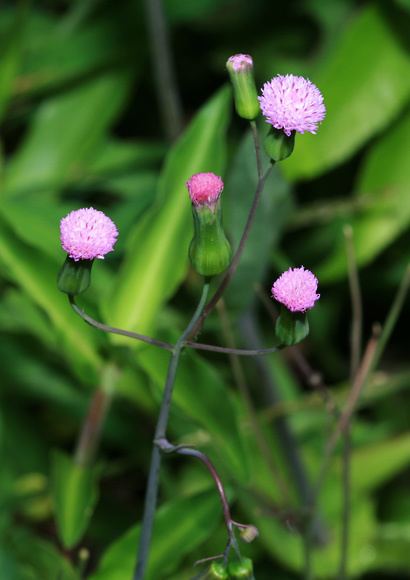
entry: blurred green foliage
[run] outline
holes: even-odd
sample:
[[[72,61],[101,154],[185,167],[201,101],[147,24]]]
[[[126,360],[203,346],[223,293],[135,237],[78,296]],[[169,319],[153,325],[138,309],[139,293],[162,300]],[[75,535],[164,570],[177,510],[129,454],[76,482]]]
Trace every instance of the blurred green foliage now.
[[[254,55],[258,87],[276,73],[306,74],[322,89],[329,114],[316,136],[298,136],[294,155],[270,176],[243,261],[225,297],[238,345],[246,342],[239,321],[251,309],[267,345],[272,339],[271,321],[254,292],[259,286],[267,293],[276,274],[287,266],[304,264],[320,277],[322,299],[310,319],[312,334],[303,349],[342,403],[348,391],[350,311],[343,227],[352,224],[362,283],[366,336],[374,320],[383,321],[409,258],[410,229],[409,2],[296,0],[280,4],[262,0],[164,0],[186,128],[177,143],[169,144],[160,121],[142,0],[40,0],[36,2],[3,2],[0,8],[0,328],[1,383],[0,392],[0,579],[12,580],[78,579],[78,549],[85,546],[91,551],[85,574],[95,580],[127,579],[133,569],[149,451],[168,355],[154,348],[111,339],[86,326],[72,311],[55,283],[64,255],[58,244],[58,220],[71,209],[92,205],[108,212],[121,230],[116,252],[94,266],[92,287],[80,302],[95,318],[171,341],[179,334],[195,303],[200,281],[189,271],[187,250],[193,227],[184,182],[195,171],[213,171],[225,176],[225,222],[232,241],[237,244],[256,181],[254,154],[246,125],[231,115],[232,104],[224,69],[226,58],[238,51]],[[195,444],[211,456],[229,490],[235,516],[258,525],[261,537],[242,551],[254,560],[257,580],[301,577],[302,541],[291,517],[279,517],[283,508],[300,509],[295,482],[275,427],[280,416],[290,425],[309,478],[317,476],[330,419],[291,358],[278,354],[268,358],[268,384],[251,361],[243,363],[262,433],[289,497],[285,497],[258,444],[247,403],[235,384],[227,358],[186,352],[178,373],[169,433],[175,441]],[[409,311],[405,309],[381,366],[365,392],[353,427],[352,506],[349,570],[352,577],[401,578],[409,572],[410,506],[405,488],[410,466],[408,333]],[[204,467],[181,457],[164,461],[161,498],[148,577],[153,580],[192,579],[194,560],[220,552],[225,540],[219,503]],[[90,472],[80,488],[69,489],[76,476],[70,457],[93,390],[99,386],[104,368],[113,360],[120,370],[115,399],[106,422],[97,462],[99,498],[91,518],[96,492]],[[329,535],[327,544],[315,550],[316,577],[335,578],[338,563],[341,514],[340,455],[333,461],[319,505]],[[219,345],[227,342],[219,316],[215,312],[207,322],[204,338]],[[275,401],[266,393],[273,382],[277,391]],[[77,510],[66,508],[74,500]]]

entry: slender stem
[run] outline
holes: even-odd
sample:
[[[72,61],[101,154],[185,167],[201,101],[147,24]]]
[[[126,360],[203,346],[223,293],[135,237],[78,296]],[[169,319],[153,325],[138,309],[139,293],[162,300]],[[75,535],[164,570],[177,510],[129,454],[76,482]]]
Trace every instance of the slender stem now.
[[[363,316],[362,299],[359,277],[356,258],[353,241],[353,231],[351,226],[346,226],[344,230],[348,270],[349,287],[350,291],[352,310],[351,346],[350,365],[350,379],[353,385],[360,363],[362,335]],[[352,445],[351,434],[351,425],[349,420],[343,433],[342,468],[342,519],[340,559],[338,576],[339,580],[346,580],[347,576],[347,570],[350,524],[351,496],[350,484],[351,472],[351,449]]]
[[[353,231],[351,226],[346,226],[344,232],[346,248],[348,271],[348,275],[352,309],[351,351],[350,372],[351,381],[355,376],[361,360],[361,351],[362,333],[363,317],[362,298],[356,258],[353,241]]]
[[[269,176],[274,165],[273,160],[264,174],[262,172],[262,162],[259,138],[255,122],[251,122],[251,127],[254,140],[258,175],[258,181],[252,203],[238,247],[233,257],[230,265],[211,299],[205,308],[200,318],[194,328],[194,334],[206,318],[214,308],[226,289],[235,273],[237,268],[255,218],[256,212],[263,189],[267,179]]]
[[[255,349],[242,349],[227,347],[223,347],[212,345],[187,341],[185,344],[192,349],[209,351],[213,352],[222,353],[230,355],[245,356],[264,356],[276,352],[282,348],[282,346],[278,345],[267,348]]]
[[[70,295],[68,297],[71,306],[76,313],[87,323],[96,328],[105,332],[119,335],[143,341],[150,345],[157,346],[166,350],[172,351],[173,347],[171,344],[137,333],[106,325],[94,319],[84,311],[76,304],[74,296]]]
[[[138,333],[117,328],[106,325],[94,319],[77,305],[73,296],[69,296],[70,304],[75,312],[86,322],[90,325],[105,332],[125,336],[129,338],[139,340],[151,345],[159,347],[169,351],[173,351],[174,347],[169,343],[152,338]],[[277,345],[264,349],[241,349],[231,348],[188,341],[184,341],[184,347],[194,349],[226,354],[235,354],[241,356],[267,355],[277,351],[281,346]]]
[[[149,36],[151,47],[157,95],[165,131],[168,139],[172,141],[178,136],[181,131],[183,125],[182,118],[182,109],[176,81],[166,21],[161,0],[145,0],[145,5],[147,24],[149,31]]]
[[[254,142],[256,162],[257,169],[258,179],[261,179],[263,175],[262,159],[260,142],[256,122],[252,121],[250,122],[252,134]]]
[[[74,460],[76,464],[83,467],[90,465],[93,460],[99,443],[104,422],[111,403],[113,387],[117,379],[118,371],[114,365],[111,364],[106,366],[102,375],[102,385],[94,392],[87,415],[82,426],[74,455]]]
[[[161,456],[160,451],[155,442],[166,437],[166,433],[175,378],[180,355],[186,339],[191,332],[205,305],[209,290],[209,282],[205,281],[199,303],[188,325],[173,348],[166,379],[160,411],[156,427],[150,465],[146,496],[145,498],[141,532],[139,543],[137,564],[134,575],[134,580],[143,580],[148,558],[157,499],[159,482],[159,473],[161,461]]]

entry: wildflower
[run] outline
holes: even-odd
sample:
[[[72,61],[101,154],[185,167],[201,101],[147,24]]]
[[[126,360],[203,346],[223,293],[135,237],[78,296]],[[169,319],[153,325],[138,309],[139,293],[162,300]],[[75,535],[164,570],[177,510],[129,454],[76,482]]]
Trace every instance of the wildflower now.
[[[83,260],[104,259],[105,255],[113,250],[118,235],[118,231],[114,223],[102,212],[90,207],[77,210],[71,212],[61,220],[60,227],[60,238],[63,249],[67,252],[68,256],[75,261]]]
[[[190,244],[189,255],[192,265],[197,272],[205,277],[221,274],[228,266],[231,258],[231,247],[225,235],[222,225],[222,216],[220,198],[224,185],[222,179],[213,173],[199,173],[192,176],[186,183],[192,204],[194,223],[194,236]]]
[[[207,205],[209,207],[214,207],[217,201],[218,201],[223,190],[224,184],[222,178],[210,172],[208,173],[198,173],[193,175],[186,183],[187,188],[192,202],[195,206]]]
[[[300,76],[289,75],[276,75],[272,80],[263,85],[262,94],[259,98],[260,105],[267,122],[276,129],[281,130],[289,137],[293,131],[300,133],[309,132],[315,134],[318,128],[318,124],[324,119],[326,111],[321,92],[311,81]]]
[[[272,294],[274,298],[292,312],[299,312],[303,313],[312,308],[321,295],[317,293],[318,281],[312,272],[302,267],[298,268],[291,268],[282,274],[275,282],[272,287]]]

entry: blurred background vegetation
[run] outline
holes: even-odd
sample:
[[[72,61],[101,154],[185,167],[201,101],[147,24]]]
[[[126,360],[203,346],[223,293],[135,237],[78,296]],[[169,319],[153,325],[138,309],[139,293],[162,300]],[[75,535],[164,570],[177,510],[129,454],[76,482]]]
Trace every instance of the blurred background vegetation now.
[[[56,274],[65,257],[58,243],[58,222],[69,210],[92,205],[107,212],[121,230],[116,252],[94,266],[93,284],[80,303],[99,320],[169,340],[177,337],[198,298],[199,280],[188,268],[187,247],[193,230],[184,182],[195,171],[215,171],[226,179],[225,222],[232,241],[238,240],[256,181],[254,155],[246,124],[234,116],[224,63],[236,51],[253,54],[258,86],[279,72],[308,75],[323,91],[328,114],[317,136],[298,136],[295,153],[270,178],[244,260],[226,296],[226,315],[220,310],[209,318],[202,340],[226,345],[231,325],[238,346],[272,341],[272,321],[263,301],[276,274],[291,265],[306,265],[320,277],[321,302],[311,314],[311,334],[296,355],[279,354],[262,361],[246,361],[236,379],[226,357],[185,353],[178,374],[170,431],[172,441],[194,443],[212,457],[228,488],[236,519],[257,524],[261,537],[242,551],[254,560],[257,580],[301,578],[303,547],[293,514],[298,514],[307,488],[317,475],[331,421],[309,382],[301,352],[324,378],[341,403],[349,387],[349,338],[351,318],[343,226],[352,225],[362,285],[365,337],[374,321],[383,321],[410,257],[410,86],[409,47],[410,3],[406,0],[371,2],[355,0],[297,0],[279,3],[266,0],[164,0],[182,112],[183,137],[172,144],[164,125],[157,97],[146,17],[141,0],[38,0],[34,2],[3,1],[0,8],[0,118],[1,125],[0,282],[1,373],[0,408],[0,578],[6,580],[77,578],[78,549],[85,546],[90,552],[85,575],[95,580],[125,580],[131,577],[154,423],[168,355],[151,347],[110,339],[79,321],[56,287]],[[409,308],[404,309],[380,367],[365,391],[353,426],[352,509],[349,567],[351,577],[397,579],[410,577],[409,414]],[[220,506],[206,471],[186,458],[171,458],[163,464],[161,502],[149,571],[151,580],[191,579],[194,560],[220,552],[225,542]],[[116,367],[115,392],[77,529],[84,528],[85,536],[70,539],[51,472],[63,473],[91,398],[108,368]],[[317,578],[335,578],[338,562],[341,513],[340,452],[332,464],[319,504],[327,539],[314,553]],[[88,526],[84,513],[94,511]]]

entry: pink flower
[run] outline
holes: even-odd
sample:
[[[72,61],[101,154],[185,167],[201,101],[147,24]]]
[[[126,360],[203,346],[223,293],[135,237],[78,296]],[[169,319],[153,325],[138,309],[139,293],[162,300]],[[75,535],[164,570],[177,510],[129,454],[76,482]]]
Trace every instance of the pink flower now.
[[[221,178],[213,173],[209,172],[210,173],[198,173],[193,175],[186,183],[186,184],[192,203],[197,206],[204,205],[212,206],[217,202],[223,190],[224,184]]]
[[[290,268],[279,277],[272,286],[272,294],[273,298],[282,304],[292,312],[304,312],[312,308],[320,297],[320,294],[317,294],[318,280],[311,271],[307,270],[303,267],[297,268]]]
[[[106,254],[112,251],[118,235],[118,231],[114,223],[102,212],[90,207],[77,210],[71,212],[60,221],[60,238],[63,249],[68,253],[69,257],[76,261],[83,260],[103,259]]]
[[[289,137],[292,131],[296,131],[300,133],[309,132],[315,134],[318,128],[318,124],[324,119],[326,112],[322,94],[314,84],[303,77],[289,74],[284,76],[278,75],[263,85],[262,94],[259,98],[260,105],[267,122],[277,129],[282,130]]]
[[[227,66],[231,68],[234,72],[239,72],[253,68],[253,60],[250,55],[242,54],[235,54],[229,58],[227,62]]]

